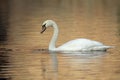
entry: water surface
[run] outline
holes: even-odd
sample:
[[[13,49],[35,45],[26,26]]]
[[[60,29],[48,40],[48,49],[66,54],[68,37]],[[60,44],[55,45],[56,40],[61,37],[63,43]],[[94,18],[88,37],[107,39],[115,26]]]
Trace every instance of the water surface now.
[[[118,0],[113,1],[111,0],[54,0],[14,0],[8,1],[10,0],[1,0],[0,3],[0,79],[3,80],[120,80],[120,55],[119,57],[120,50],[120,16],[120,1]],[[78,38],[86,38],[102,42],[107,45],[115,46],[116,48],[110,49],[106,52],[83,52],[85,53],[80,52],[72,53],[74,52],[67,53],[55,52],[51,52],[47,51],[49,42],[52,36],[53,30],[52,28],[48,28],[44,34],[40,34],[42,22],[47,19],[51,19],[56,21],[59,27],[60,31],[59,37],[56,46],[59,46],[70,40]]]

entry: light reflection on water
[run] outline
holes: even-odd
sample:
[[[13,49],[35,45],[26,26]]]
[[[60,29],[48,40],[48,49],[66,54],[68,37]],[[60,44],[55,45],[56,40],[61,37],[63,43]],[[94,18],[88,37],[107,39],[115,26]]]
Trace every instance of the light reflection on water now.
[[[48,0],[19,0],[3,1],[1,0],[0,7],[1,10],[0,15],[0,72],[0,79],[5,80],[120,80],[120,58],[119,54],[120,50],[120,38],[119,33],[120,35],[119,16],[119,8],[120,10],[119,3],[120,1],[115,0],[114,2],[110,0],[74,0],[76,1],[70,0],[52,0],[49,3]],[[42,22],[47,19],[51,19],[55,20],[58,24],[60,31],[59,37],[56,45],[58,46],[62,44],[67,41],[78,38],[86,38],[91,39],[105,43],[107,45],[111,45],[116,47],[105,52],[74,52],[76,53],[71,52],[67,53],[55,52],[50,52],[47,50],[50,39],[52,35],[52,28],[47,29],[47,30],[44,34],[40,35],[41,26]]]
[[[89,52],[89,54],[87,53],[79,53],[77,52],[76,54],[68,53],[50,52],[49,52],[45,50],[41,51],[37,50],[33,51],[29,50],[25,50],[23,51],[1,51],[0,59],[2,63],[1,64],[0,68],[1,68],[1,76],[9,80],[17,80],[15,79],[23,80],[27,80],[31,79],[34,80],[38,79],[42,80],[46,80],[53,79],[51,80],[68,79],[70,80],[77,79],[85,80],[89,79],[93,80],[98,79],[107,79],[109,80],[110,78],[115,79],[119,79],[119,60],[115,58],[114,60],[113,53],[112,55],[109,51],[107,52]],[[114,75],[115,76],[110,76],[110,75]]]
[[[79,53],[74,54],[74,55],[70,53],[62,53],[43,51],[33,51],[31,54],[31,51],[12,51],[1,51],[0,60],[1,58],[2,63],[0,69],[1,67],[1,73],[3,77],[9,80],[10,79],[14,80],[19,79],[25,80],[34,79],[32,80],[39,79],[47,80],[52,79],[59,79],[61,75],[62,76],[68,76],[68,78],[72,78],[71,80],[75,78],[79,77],[79,79],[83,78],[80,74],[85,73],[87,70],[87,73],[92,74],[91,70],[98,68],[96,66],[101,64],[102,56],[106,55],[105,54],[105,52],[97,53],[96,52],[92,54],[82,54],[81,52]],[[99,69],[96,70],[98,71],[93,73],[93,75],[96,75],[96,73],[99,72]],[[67,79],[67,77],[64,78]],[[85,78],[86,80],[86,77],[84,77]],[[92,67],[93,65],[94,67]]]

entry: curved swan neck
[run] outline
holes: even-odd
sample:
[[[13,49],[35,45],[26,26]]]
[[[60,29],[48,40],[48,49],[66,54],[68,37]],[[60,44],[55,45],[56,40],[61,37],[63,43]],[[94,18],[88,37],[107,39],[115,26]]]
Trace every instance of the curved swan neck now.
[[[56,23],[53,24],[54,32],[52,38],[49,45],[49,50],[54,50],[56,48],[56,44],[55,46],[58,36],[58,32],[59,33],[58,27]]]

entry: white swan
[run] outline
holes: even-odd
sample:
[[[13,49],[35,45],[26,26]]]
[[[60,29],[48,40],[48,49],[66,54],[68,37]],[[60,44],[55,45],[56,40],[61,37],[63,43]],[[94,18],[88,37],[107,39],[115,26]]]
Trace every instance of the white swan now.
[[[96,50],[100,50],[101,51],[106,50],[112,47],[110,46],[106,46],[99,42],[87,39],[84,39],[84,38],[72,40],[64,44],[57,48],[56,48],[55,44],[58,36],[58,32],[59,32],[57,24],[52,20],[47,20],[45,21],[44,21],[42,25],[42,29],[41,33],[43,33],[46,29],[48,27],[53,27],[54,29],[54,33],[49,45],[49,50],[54,51],[90,51],[94,50],[92,51]]]

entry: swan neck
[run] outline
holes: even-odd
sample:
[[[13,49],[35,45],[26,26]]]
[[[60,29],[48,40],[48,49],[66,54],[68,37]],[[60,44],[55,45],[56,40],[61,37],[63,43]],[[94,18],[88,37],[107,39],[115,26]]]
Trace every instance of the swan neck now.
[[[55,23],[53,26],[54,30],[52,38],[49,45],[49,50],[55,50],[56,48],[56,44],[55,46],[58,36],[58,32],[59,32],[57,24]]]

